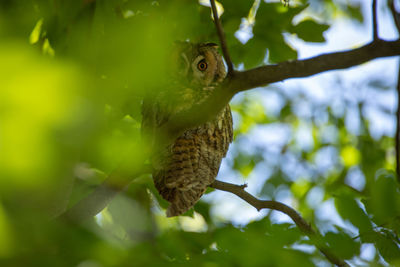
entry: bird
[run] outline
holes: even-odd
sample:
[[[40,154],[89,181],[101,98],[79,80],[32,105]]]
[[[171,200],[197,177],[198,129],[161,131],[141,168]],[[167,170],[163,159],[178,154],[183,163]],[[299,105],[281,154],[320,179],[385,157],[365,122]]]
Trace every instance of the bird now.
[[[155,147],[151,157],[152,173],[154,184],[159,194],[170,203],[166,212],[167,217],[182,215],[194,206],[216,178],[223,158],[226,156],[229,146],[233,139],[233,123],[230,107],[228,103],[212,120],[198,126],[185,130],[173,143],[160,147]],[[172,81],[161,90],[154,94],[150,94],[144,98],[142,105],[142,136],[151,142],[151,146],[158,146],[155,137],[162,135],[159,130],[174,115],[189,109],[194,105],[199,104],[206,100],[224,79],[226,75],[225,65],[215,43],[203,43],[177,42],[171,54],[172,70],[169,75]]]

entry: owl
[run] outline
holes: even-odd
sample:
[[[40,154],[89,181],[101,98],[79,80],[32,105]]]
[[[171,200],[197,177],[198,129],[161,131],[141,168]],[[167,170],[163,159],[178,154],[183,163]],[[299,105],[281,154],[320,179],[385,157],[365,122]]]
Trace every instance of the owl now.
[[[216,177],[220,168],[221,160],[225,157],[233,136],[231,111],[229,105],[225,106],[213,120],[185,131],[171,144],[165,147],[157,147],[156,139],[163,134],[158,130],[175,114],[189,109],[194,105],[201,103],[209,97],[218,84],[222,82],[226,74],[225,67],[221,56],[217,50],[217,45],[213,43],[202,43],[196,44],[187,42],[177,43],[172,55],[173,71],[170,75],[173,79],[165,89],[151,96],[144,99],[142,107],[142,136],[152,143],[153,147],[152,163],[154,184],[161,196],[170,203],[166,213],[168,217],[181,215],[193,207]]]

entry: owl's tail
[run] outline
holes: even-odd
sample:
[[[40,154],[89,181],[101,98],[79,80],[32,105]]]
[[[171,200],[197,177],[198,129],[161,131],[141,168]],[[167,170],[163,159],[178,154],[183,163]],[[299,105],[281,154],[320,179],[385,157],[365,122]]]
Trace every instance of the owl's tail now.
[[[178,189],[179,190],[173,190],[175,191],[172,199],[170,200],[171,204],[168,208],[166,212],[167,217],[171,217],[180,215],[186,212],[191,208],[193,207],[195,203],[199,200],[206,190],[206,188],[200,188],[196,187],[198,188],[192,188],[188,190],[183,191]]]

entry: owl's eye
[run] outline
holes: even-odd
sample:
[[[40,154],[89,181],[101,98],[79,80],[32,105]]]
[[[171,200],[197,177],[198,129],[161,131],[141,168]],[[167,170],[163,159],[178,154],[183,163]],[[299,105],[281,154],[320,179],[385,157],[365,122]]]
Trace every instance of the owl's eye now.
[[[205,60],[200,61],[197,65],[197,68],[201,71],[203,71],[207,69],[207,62],[206,64]]]

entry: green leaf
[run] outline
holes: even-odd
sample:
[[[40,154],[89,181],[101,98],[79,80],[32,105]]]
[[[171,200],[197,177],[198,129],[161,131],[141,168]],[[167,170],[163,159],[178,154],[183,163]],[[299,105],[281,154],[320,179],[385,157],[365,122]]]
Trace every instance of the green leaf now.
[[[400,249],[398,245],[393,239],[393,238],[389,236],[386,234],[379,232],[375,232],[374,240],[375,244],[379,251],[381,255],[385,260],[386,261],[390,263],[394,261],[398,261],[400,258]]]
[[[257,163],[259,163],[263,159],[261,155],[256,155],[258,154],[252,155],[245,154],[243,153],[239,153],[235,158],[233,168],[239,171],[243,177],[247,177],[253,170]]]
[[[298,7],[287,8],[283,7],[281,3],[268,3],[262,2],[257,12],[256,17],[256,23],[254,29],[254,34],[258,37],[264,37],[268,35],[279,34],[283,32],[288,31],[292,26],[292,19],[307,7],[307,5],[298,6]]]
[[[196,203],[194,208],[196,212],[201,214],[207,223],[207,224],[211,224],[212,222],[211,216],[210,213],[210,204],[203,201],[200,201]]]
[[[361,9],[361,5],[360,4],[353,6],[354,3],[350,3],[346,5],[347,11],[351,17],[358,21],[358,22],[362,23],[364,20],[363,14]]]
[[[264,41],[257,39],[253,38],[248,41],[244,46],[244,51],[246,51],[245,58],[244,56],[243,61],[245,68],[252,68],[259,65],[263,63],[266,55],[267,49],[266,50],[267,45]]]
[[[186,216],[192,218],[194,218],[194,208],[192,208],[190,209],[181,215],[179,216]]]
[[[310,19],[306,19],[308,20],[301,21],[300,23],[293,27],[293,31],[292,32],[297,34],[298,37],[307,42],[325,42],[325,38],[324,38],[323,34],[328,28],[329,30],[329,25],[324,24],[320,24]]]
[[[298,229],[293,227],[288,224],[276,225],[271,226],[270,222],[265,220],[254,222],[244,229],[240,230],[231,226],[227,226],[216,231],[216,242],[219,250],[227,253],[230,265],[225,260],[221,266],[314,266],[311,261],[309,254],[296,250],[286,248],[285,244],[291,243],[296,241],[300,235]],[[280,234],[286,231],[290,232],[280,241]]]
[[[325,234],[324,239],[325,241],[335,254],[339,257],[345,259],[350,259],[354,256],[358,254],[360,250],[360,243],[356,241],[351,237],[343,232],[336,233],[332,232],[329,232]]]
[[[258,11],[257,12],[255,25],[253,29],[254,37],[257,43],[257,49],[267,48],[269,52],[268,57],[269,61],[274,63],[297,58],[297,52],[285,42],[282,34],[285,32],[289,32],[292,27],[292,21],[295,15],[302,11],[306,7],[304,6],[287,9],[279,3],[261,3]]]
[[[161,207],[165,209],[169,206],[169,202],[162,198],[155,187],[153,182],[152,179],[149,178],[147,181],[146,185],[147,187],[155,198],[160,206]]]
[[[335,205],[338,211],[342,218],[348,220],[355,226],[359,228],[360,232],[368,231],[372,229],[372,226],[370,220],[367,215],[354,198],[348,195],[342,195],[335,198]]]
[[[372,137],[368,135],[363,135],[365,136],[360,136],[358,140],[359,148],[361,155],[369,155],[361,157],[361,167],[363,172],[366,177],[367,181],[367,187],[368,187],[374,184],[375,175],[376,171],[384,166],[386,151],[380,146],[378,142],[374,141]]]
[[[371,189],[371,196],[370,203],[372,207],[372,211],[374,215],[374,219],[376,219],[378,223],[386,223],[390,221],[400,214],[400,209],[399,205],[400,201],[400,197],[398,192],[399,188],[397,184],[393,175],[380,175],[374,184]]]
[[[238,30],[241,23],[242,18],[247,17],[248,14],[250,10],[253,5],[254,1],[249,0],[245,0],[237,1],[225,0],[227,1],[219,1],[221,2],[223,6],[225,11],[221,17],[221,21],[224,27],[224,30],[227,35],[230,34],[232,35]]]
[[[297,51],[289,45],[283,41],[279,44],[280,43],[270,43],[268,46],[268,58],[269,62],[273,63],[277,63],[289,60],[293,60],[297,59]]]
[[[43,18],[42,18],[38,20],[35,26],[30,35],[29,40],[30,44],[34,44],[38,42],[39,41],[42,28],[43,22]]]

